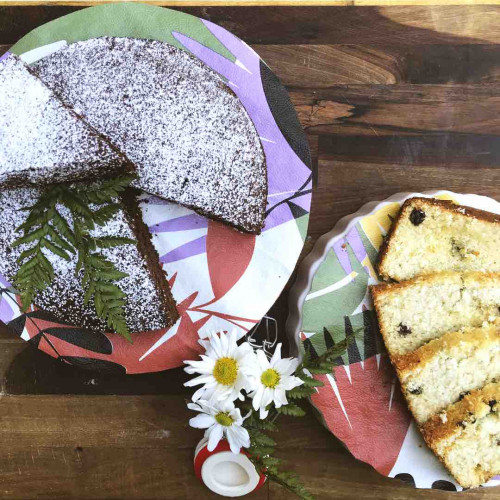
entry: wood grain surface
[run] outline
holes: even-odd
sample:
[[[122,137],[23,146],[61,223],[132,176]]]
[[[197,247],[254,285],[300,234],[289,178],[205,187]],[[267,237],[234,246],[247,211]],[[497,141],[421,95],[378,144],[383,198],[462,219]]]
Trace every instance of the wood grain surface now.
[[[357,210],[365,202],[384,198],[400,191],[415,191],[441,188],[488,195],[500,201],[500,6],[460,6],[314,7],[238,8],[222,7],[180,9],[218,23],[249,42],[287,86],[303,126],[307,132],[318,171],[314,193],[307,250],[318,237],[332,228],[338,219]],[[195,479],[192,467],[193,449],[202,435],[187,427],[186,392],[182,385],[185,378],[182,370],[139,376],[101,376],[68,367],[29,347],[0,326],[0,422],[0,498],[88,498],[97,499],[216,498]],[[284,419],[278,437],[280,454],[319,498],[350,499],[457,499],[452,492],[415,490],[402,482],[382,477],[368,466],[357,461],[310,414],[302,419]],[[34,27],[76,9],[74,7],[0,7],[0,53]],[[277,318],[283,336],[289,285],[269,314]],[[290,495],[272,483],[251,498],[291,499]],[[467,499],[491,499],[499,497],[498,489],[476,489],[462,494]]]

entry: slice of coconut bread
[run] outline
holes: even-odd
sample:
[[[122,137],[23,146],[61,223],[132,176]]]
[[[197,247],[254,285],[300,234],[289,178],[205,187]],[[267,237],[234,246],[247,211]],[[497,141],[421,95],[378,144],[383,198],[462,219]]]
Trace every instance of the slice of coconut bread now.
[[[377,285],[370,287],[382,335],[391,358],[413,351],[429,341],[440,337],[445,333],[459,330],[465,327],[479,327],[485,322],[492,322],[499,316],[500,294],[500,273],[490,273],[470,272],[464,273],[444,272],[399,283]]]
[[[472,390],[478,389],[495,379],[500,380],[500,320],[496,325],[490,324],[480,328],[471,328],[456,332],[450,332],[410,353],[392,358],[394,363],[408,404],[414,416],[420,425],[434,414],[439,412],[463,397]]]
[[[407,280],[419,275],[423,275],[441,271],[485,271],[496,272],[500,271],[500,215],[455,204],[451,201],[417,197],[405,201],[379,253],[377,268],[379,275],[384,279],[392,279],[398,281]]]
[[[421,431],[425,440],[430,448],[434,451],[462,487],[467,488],[479,486],[500,473],[500,382],[489,384],[482,389],[472,392],[446,410],[433,416],[422,426]]]

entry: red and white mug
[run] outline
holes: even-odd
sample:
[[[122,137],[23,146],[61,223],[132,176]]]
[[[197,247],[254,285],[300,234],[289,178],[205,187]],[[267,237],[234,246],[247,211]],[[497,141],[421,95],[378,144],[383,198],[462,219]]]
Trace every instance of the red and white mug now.
[[[259,473],[248,457],[246,452],[242,449],[239,454],[232,453],[230,449],[229,444],[226,440],[221,440],[213,451],[208,451],[208,438],[203,438],[195,449],[194,466],[195,472],[198,478],[212,491],[222,496],[231,497],[239,497],[257,490],[265,483],[266,477],[263,473]]]

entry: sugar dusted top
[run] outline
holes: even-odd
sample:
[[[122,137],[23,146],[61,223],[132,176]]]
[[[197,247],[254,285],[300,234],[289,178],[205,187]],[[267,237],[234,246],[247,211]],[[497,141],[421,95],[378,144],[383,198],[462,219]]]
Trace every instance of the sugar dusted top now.
[[[15,56],[11,55],[0,63],[0,187],[24,185],[83,179],[108,173],[108,168],[119,169],[123,161],[121,155],[111,149],[100,136],[83,122],[71,111]]]
[[[133,39],[105,37],[74,43],[34,64],[34,69],[43,81],[99,131],[109,137],[137,166],[139,177],[136,186],[150,193],[195,209],[203,214],[251,232],[259,232],[264,222],[267,193],[267,173],[262,146],[254,126],[240,101],[218,75],[203,63],[186,52],[163,42]]]

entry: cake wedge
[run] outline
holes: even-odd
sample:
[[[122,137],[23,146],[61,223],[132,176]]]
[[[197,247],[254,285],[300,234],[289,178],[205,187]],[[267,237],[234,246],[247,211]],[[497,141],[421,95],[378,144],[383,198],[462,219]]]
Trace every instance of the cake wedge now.
[[[500,381],[488,385],[467,395],[463,399],[430,418],[421,429],[424,438],[428,445],[435,453],[463,488],[469,488],[479,486],[500,473]]]
[[[125,192],[123,196],[122,208],[104,225],[94,229],[90,236],[99,237],[113,236],[137,240],[137,245],[130,244],[101,249],[102,254],[115,265],[117,270],[129,274],[125,277],[116,283],[126,295],[126,303],[124,309],[126,323],[130,331],[135,333],[171,327],[179,317],[166,275],[162,268],[147,228],[142,221],[139,206],[134,192]],[[54,277],[49,287],[35,297],[35,305],[52,314],[64,323],[102,332],[109,331],[104,321],[97,316],[93,301],[85,305],[84,300],[85,291],[81,284],[81,274],[75,274],[77,259],[73,254],[71,260],[67,261],[55,254],[44,249],[44,253],[54,269]],[[26,212],[19,209],[35,204],[41,190],[33,188],[20,188],[0,192],[0,274],[11,283],[19,267],[17,260],[25,246],[13,247],[12,244],[21,234],[15,230],[26,220]],[[60,212],[69,219],[65,207],[60,207]]]
[[[432,416],[463,397],[471,391],[480,388],[496,379],[500,380],[500,321],[495,324],[489,324],[479,328],[470,328],[445,334],[438,339],[433,340],[412,352],[399,356],[393,357],[393,363],[397,371],[405,397],[417,423],[422,424]]]
[[[479,327],[486,322],[493,322],[500,314],[499,308],[500,300],[500,273],[491,273],[469,272],[463,273],[443,272],[421,277],[399,283],[391,283],[372,286],[371,291],[381,333],[391,358],[410,352],[448,332],[457,331],[465,327]]]
[[[136,165],[138,177],[133,187],[192,209],[205,216],[232,226],[242,231],[257,234],[261,232],[265,222],[268,186],[266,160],[263,147],[256,129],[240,99],[218,74],[199,59],[173,45],[161,41],[114,37],[101,37],[73,43],[37,61],[32,70],[69,106],[80,111],[85,120],[111,140]]]
[[[75,181],[94,180],[135,171],[133,166],[124,155],[113,146],[109,141],[81,119],[75,112],[65,106],[45,84],[40,81],[18,57],[10,55],[0,63],[0,189]]]
[[[377,268],[379,275],[386,280],[392,279],[398,281],[408,280],[417,276],[444,271],[479,271],[500,272],[500,215],[456,204],[452,201],[430,198],[416,197],[405,200],[379,253]]]

